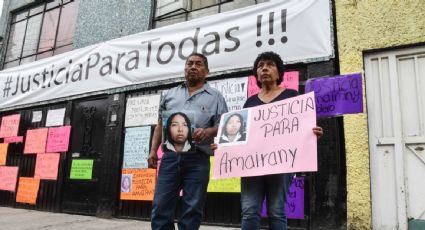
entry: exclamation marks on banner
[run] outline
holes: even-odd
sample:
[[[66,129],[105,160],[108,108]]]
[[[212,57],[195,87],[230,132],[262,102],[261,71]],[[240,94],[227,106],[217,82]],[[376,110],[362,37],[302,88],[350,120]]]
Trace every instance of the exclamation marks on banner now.
[[[281,10],[281,25],[280,23],[282,34],[286,32],[286,19],[287,11],[288,10],[285,9]],[[269,34],[273,36],[274,30],[274,12],[270,12],[268,20],[269,24]],[[263,15],[258,15],[257,18],[257,38],[259,39],[261,38],[262,26],[262,19]],[[274,38],[270,38],[268,41],[269,46],[270,45],[274,45],[275,41]],[[286,36],[281,36],[281,41],[282,43],[286,43],[288,39],[287,38]],[[257,48],[262,46],[262,42],[263,41],[259,40],[256,43]]]

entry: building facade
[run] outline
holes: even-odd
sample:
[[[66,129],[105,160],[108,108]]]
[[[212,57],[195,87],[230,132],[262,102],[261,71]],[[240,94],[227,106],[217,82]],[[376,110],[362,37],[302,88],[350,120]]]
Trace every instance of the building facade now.
[[[20,114],[18,136],[28,137],[28,131],[51,127],[49,115],[53,112],[63,112],[61,126],[71,127],[69,148],[59,154],[57,180],[41,180],[36,203],[32,205],[16,201],[16,192],[0,191],[0,204],[13,207],[108,217],[131,218],[149,220],[152,202],[146,200],[124,199],[120,192],[120,181],[125,172],[123,166],[128,128],[126,124],[130,100],[158,94],[182,82],[183,63],[188,43],[210,58],[211,71],[208,81],[214,82],[240,80],[251,75],[250,67],[253,55],[269,49],[283,54],[306,50],[310,52],[300,52],[303,58],[288,56],[286,61],[288,72],[297,72],[299,79],[299,92],[303,93],[306,80],[319,77],[338,75],[339,61],[336,42],[335,5],[333,1],[305,1],[300,3],[305,9],[299,12],[311,15],[321,15],[327,22],[324,27],[326,43],[314,46],[324,48],[326,55],[316,54],[308,46],[318,39],[312,29],[296,30],[285,10],[292,7],[291,3],[282,3],[283,8],[275,1],[207,1],[185,0],[173,1],[159,0],[153,1],[141,0],[125,1],[57,0],[51,1],[5,0],[0,25],[0,35],[2,39],[0,62],[4,84],[1,117]],[[303,216],[299,219],[290,219],[289,227],[305,229],[343,229],[347,227],[346,174],[345,143],[342,117],[318,119],[318,124],[325,128],[326,135],[318,143],[318,173],[298,173],[304,180]],[[236,192],[208,192],[204,223],[221,225],[236,226],[240,224],[240,194]],[[18,177],[34,177],[37,159],[36,154],[26,154],[25,141],[9,144],[5,166],[18,167]],[[89,160],[91,165],[91,177],[84,179],[75,179],[73,164],[79,160]],[[288,44],[299,39],[300,44],[283,46],[287,42],[284,37],[273,40],[276,33],[287,33]],[[314,20],[296,27],[314,27],[321,20]],[[46,91],[28,96],[38,85]],[[359,215],[356,208],[348,213],[348,217]],[[348,226],[357,226],[358,219],[352,218]],[[144,74],[142,70],[146,70],[148,80],[137,81]],[[156,65],[162,67],[150,73],[148,67]],[[240,54],[225,55],[235,51],[244,47]],[[12,86],[6,87],[9,77],[14,80]],[[288,23],[273,24],[275,18]],[[244,46],[245,41],[253,41],[252,46]],[[360,226],[364,226],[364,217],[360,215]],[[179,42],[173,41],[174,37],[181,37]],[[148,56],[141,55],[146,50]],[[345,129],[345,139],[349,138]],[[252,25],[243,25],[252,21]]]

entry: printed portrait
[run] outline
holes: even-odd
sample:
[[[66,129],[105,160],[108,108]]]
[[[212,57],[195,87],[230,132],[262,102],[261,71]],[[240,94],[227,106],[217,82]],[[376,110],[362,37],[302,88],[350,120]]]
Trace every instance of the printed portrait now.
[[[194,130],[195,121],[194,120],[194,113],[190,112],[163,112],[163,143],[163,148],[164,152],[170,151],[178,153],[185,153],[195,151],[195,145],[192,139],[192,134]]]
[[[219,131],[218,135],[219,139],[218,144],[223,146],[228,145],[233,145],[246,144],[247,140],[248,133],[247,132],[249,123],[248,115],[249,117],[248,108],[243,110],[236,111],[234,112],[230,112],[222,115],[220,122]]]
[[[121,183],[121,192],[128,193],[132,191],[132,174],[122,174]]]

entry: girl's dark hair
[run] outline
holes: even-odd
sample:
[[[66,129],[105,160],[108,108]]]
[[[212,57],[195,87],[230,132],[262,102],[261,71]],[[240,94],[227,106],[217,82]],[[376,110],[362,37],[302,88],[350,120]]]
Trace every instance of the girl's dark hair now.
[[[233,113],[235,114],[231,114],[226,120],[224,124],[222,134],[223,134],[227,137],[228,136],[227,129],[226,130],[227,125],[232,117],[236,116],[240,119],[241,125],[240,130],[239,128],[239,133],[242,135],[244,133],[243,122],[243,117],[238,113]]]
[[[254,62],[253,69],[253,73],[256,79],[257,86],[260,88],[262,88],[261,83],[258,79],[257,73],[258,65],[260,61],[271,61],[275,63],[279,74],[279,77],[277,81],[277,85],[280,85],[283,80],[284,66],[283,62],[280,56],[276,53],[270,51],[268,52],[264,52],[258,55],[255,61]]]
[[[172,114],[170,114],[172,115],[168,118],[166,126],[167,130],[165,139],[169,142],[174,145],[174,141],[172,140],[170,131],[171,123],[173,119],[176,115],[179,115],[183,117],[188,127],[188,134],[187,141],[188,139],[189,143],[192,143],[192,132],[190,119],[187,116],[187,115],[181,112],[177,112]]]

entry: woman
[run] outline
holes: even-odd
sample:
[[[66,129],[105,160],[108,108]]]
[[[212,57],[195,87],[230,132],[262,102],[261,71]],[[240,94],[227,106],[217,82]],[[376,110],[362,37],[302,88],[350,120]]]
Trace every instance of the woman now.
[[[243,123],[243,119],[241,115],[238,113],[234,113],[227,118],[224,125],[223,124],[223,129],[221,133],[222,134],[220,138],[219,143],[231,143],[241,141],[245,141],[246,137],[244,131]]]
[[[172,114],[167,121],[165,133],[164,151],[171,151],[179,153],[183,152],[187,152],[193,150],[192,141],[191,123],[187,115],[181,112],[177,112]]]
[[[242,229],[251,230],[260,229],[260,214],[263,200],[266,196],[269,229],[274,230],[287,230],[287,221],[285,211],[286,194],[292,181],[293,173],[287,173],[285,174],[279,174],[249,177],[241,177],[241,194],[242,216]],[[257,84],[261,89],[259,93],[248,98],[244,106],[246,108],[274,102],[292,97],[297,96],[298,92],[294,90],[282,88],[279,86],[283,79],[284,66],[282,60],[279,55],[273,52],[264,52],[259,55],[254,62],[253,71],[256,78]],[[314,127],[313,132],[318,138],[322,136],[323,132],[321,127]]]

